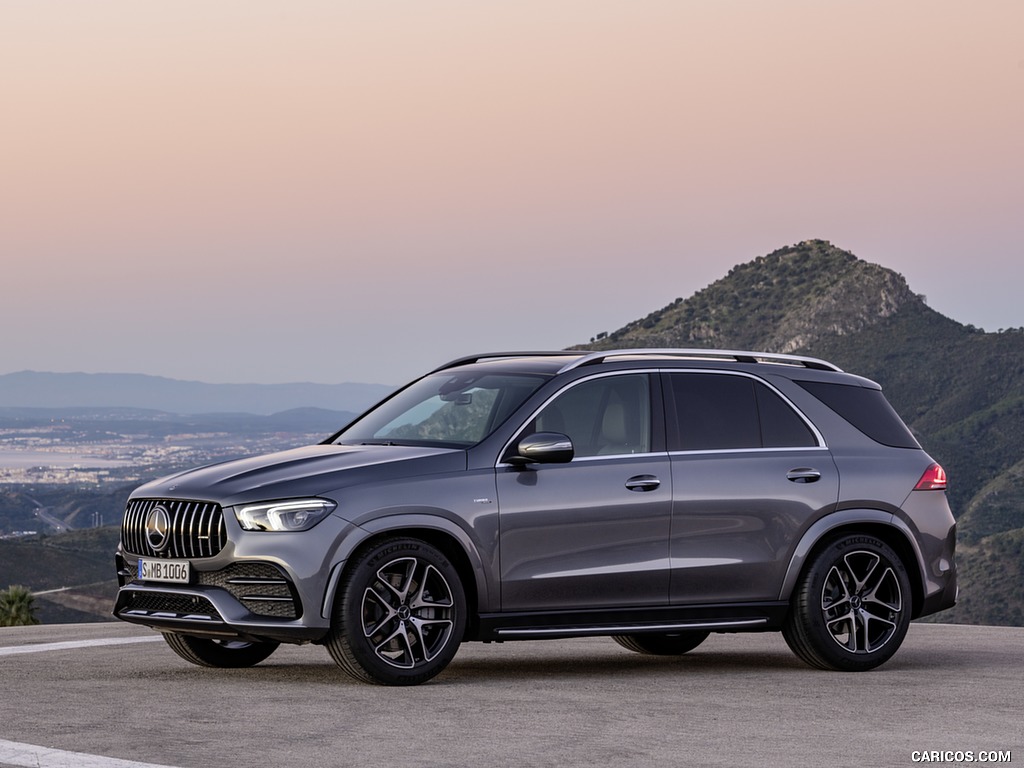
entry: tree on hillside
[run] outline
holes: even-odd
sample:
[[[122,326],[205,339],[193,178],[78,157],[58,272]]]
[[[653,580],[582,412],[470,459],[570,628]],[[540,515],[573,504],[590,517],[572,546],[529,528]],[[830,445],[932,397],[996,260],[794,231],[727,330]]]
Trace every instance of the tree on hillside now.
[[[34,597],[28,588],[12,584],[6,591],[0,591],[0,627],[23,626],[39,624],[39,620],[34,615]]]

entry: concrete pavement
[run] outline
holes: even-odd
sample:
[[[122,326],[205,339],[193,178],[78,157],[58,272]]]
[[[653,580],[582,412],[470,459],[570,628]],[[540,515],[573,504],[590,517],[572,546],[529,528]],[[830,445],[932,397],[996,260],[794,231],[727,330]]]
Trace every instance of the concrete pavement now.
[[[162,641],[146,642],[154,633],[123,623],[0,629],[0,740],[13,744],[184,768],[272,766],[721,766],[912,766],[920,763],[920,752],[987,752],[1007,753],[1024,763],[1024,628],[914,624],[902,649],[887,665],[867,674],[816,672],[795,659],[779,634],[713,635],[700,648],[678,659],[634,655],[605,638],[463,646],[452,665],[430,684],[416,688],[381,688],[353,682],[334,666],[323,648],[284,646],[263,664],[248,670],[203,669],[180,660]],[[76,764],[58,755],[52,762],[32,757],[45,768]],[[95,768],[118,768],[118,763],[99,763]]]

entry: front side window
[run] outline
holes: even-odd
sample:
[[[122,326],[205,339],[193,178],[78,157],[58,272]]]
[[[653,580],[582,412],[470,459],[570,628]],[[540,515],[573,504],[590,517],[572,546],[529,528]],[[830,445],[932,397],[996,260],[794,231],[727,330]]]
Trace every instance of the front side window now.
[[[647,453],[651,451],[651,429],[650,384],[647,374],[629,374],[601,377],[585,381],[569,388],[548,404],[536,418],[528,432],[555,432],[568,435],[572,441],[575,457]]]
[[[801,417],[769,387],[746,376],[708,373],[669,374],[669,390],[674,406],[675,438],[671,449],[685,451],[804,447],[815,447],[818,440]]]
[[[477,373],[463,371],[459,373],[443,372],[430,375],[414,383],[346,428],[334,441],[340,444],[389,444],[432,445],[448,447],[468,447],[481,441],[491,433],[545,381],[546,377],[535,375]]]

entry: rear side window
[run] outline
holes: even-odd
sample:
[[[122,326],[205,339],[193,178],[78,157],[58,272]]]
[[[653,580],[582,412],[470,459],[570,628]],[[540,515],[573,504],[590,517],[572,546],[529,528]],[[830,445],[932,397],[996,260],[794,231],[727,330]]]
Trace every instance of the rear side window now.
[[[762,433],[763,447],[812,447],[817,445],[817,440],[805,421],[777,395],[763,384],[755,383],[754,387],[757,401]]]
[[[801,417],[770,388],[748,377],[723,374],[682,373],[667,375],[674,414],[675,431],[672,450],[725,450],[817,446],[815,436]]]
[[[920,448],[919,444],[885,398],[880,390],[851,385],[805,381],[796,381],[800,386],[809,392],[863,433],[877,442],[891,447],[906,448]]]

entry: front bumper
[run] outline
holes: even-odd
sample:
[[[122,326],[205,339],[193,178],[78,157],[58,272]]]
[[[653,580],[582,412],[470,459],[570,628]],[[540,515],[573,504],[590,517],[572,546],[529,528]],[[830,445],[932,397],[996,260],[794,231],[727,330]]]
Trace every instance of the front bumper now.
[[[298,643],[322,640],[329,630],[332,600],[331,575],[338,573],[345,556],[338,553],[355,527],[335,515],[328,516],[312,530],[295,532],[243,532],[234,516],[217,508],[210,513],[205,503],[173,500],[141,499],[131,501],[116,558],[119,588],[113,611],[115,618],[164,631],[203,636]],[[191,576],[188,584],[139,580],[137,565],[140,558],[189,561]],[[147,511],[158,504],[168,509],[172,542],[159,553],[148,545],[143,525]],[[140,505],[133,515],[133,504]]]
[[[146,582],[137,580],[137,559],[118,553],[116,562],[120,587],[113,611],[115,618],[160,630],[215,637],[233,637],[248,640],[299,643],[318,640],[326,634],[328,626],[315,609],[307,618],[295,586],[282,569],[271,563],[255,561],[234,562],[222,569],[210,571],[195,571],[192,583],[186,585]]]

